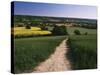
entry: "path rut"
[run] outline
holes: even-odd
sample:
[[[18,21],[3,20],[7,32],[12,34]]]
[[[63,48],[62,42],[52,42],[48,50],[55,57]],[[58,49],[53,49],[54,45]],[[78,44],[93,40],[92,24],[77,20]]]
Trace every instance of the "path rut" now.
[[[48,59],[41,63],[35,68],[33,72],[45,72],[58,71],[66,71],[71,69],[70,61],[69,61],[67,57],[66,59],[66,55],[68,51],[68,45],[67,47],[66,43],[68,39],[66,39],[62,41],[59,46],[57,46],[55,51]]]

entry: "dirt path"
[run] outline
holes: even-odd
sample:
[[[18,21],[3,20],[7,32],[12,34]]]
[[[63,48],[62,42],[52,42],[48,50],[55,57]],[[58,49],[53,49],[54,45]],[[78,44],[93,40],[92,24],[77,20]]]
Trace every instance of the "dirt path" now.
[[[57,71],[66,71],[71,69],[71,67],[69,61],[66,57],[65,54],[67,53],[68,49],[67,45],[66,44],[67,39],[65,39],[65,41],[64,39],[58,47],[57,46],[55,52],[45,61],[40,64],[40,65],[36,67],[34,72],[44,72]]]

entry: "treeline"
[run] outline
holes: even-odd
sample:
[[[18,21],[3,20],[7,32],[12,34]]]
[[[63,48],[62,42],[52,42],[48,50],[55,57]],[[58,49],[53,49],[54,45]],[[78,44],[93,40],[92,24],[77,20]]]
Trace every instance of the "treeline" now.
[[[97,23],[77,23],[73,25],[76,27],[81,27],[91,29],[97,29]]]
[[[74,27],[75,26],[80,26],[88,28],[85,26],[90,25],[87,27],[91,28],[92,25],[92,28],[96,28],[95,24],[96,25],[97,24],[97,20],[93,19],[84,19],[76,18],[72,18],[58,17],[54,17],[40,16],[34,16],[20,15],[14,15],[14,26],[23,26],[28,25],[32,26],[37,25],[35,26],[41,25],[45,25],[43,24],[47,25],[51,25],[51,26],[58,23],[66,24],[69,23],[75,23]]]

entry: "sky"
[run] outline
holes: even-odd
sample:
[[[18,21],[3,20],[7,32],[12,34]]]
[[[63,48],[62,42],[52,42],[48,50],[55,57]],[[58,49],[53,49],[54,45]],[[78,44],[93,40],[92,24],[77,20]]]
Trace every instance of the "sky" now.
[[[79,5],[75,5],[65,4],[56,4],[42,3],[27,2],[14,2],[14,15],[26,15],[41,16],[45,16],[60,17],[64,17],[79,18],[84,18],[93,19],[97,19],[97,7],[95,6]]]

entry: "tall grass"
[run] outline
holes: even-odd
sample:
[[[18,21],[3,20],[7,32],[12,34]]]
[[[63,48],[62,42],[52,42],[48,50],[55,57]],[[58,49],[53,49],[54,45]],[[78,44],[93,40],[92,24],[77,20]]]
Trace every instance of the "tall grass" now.
[[[66,38],[66,36],[51,36],[47,37],[41,37],[27,38],[14,39],[15,44],[14,45],[15,50],[14,59],[15,59],[14,62],[15,70],[14,68],[15,73],[18,73],[31,72],[34,70],[34,66],[35,67],[40,63],[46,59],[54,52],[57,45],[59,45],[62,40]]]
[[[68,55],[70,60],[71,60],[72,68],[73,69],[77,69],[75,70],[82,69],[95,69],[97,66],[97,39],[96,35],[84,35],[74,36],[76,35],[72,36],[74,35],[70,36],[69,42],[68,43],[70,48],[69,53]]]

